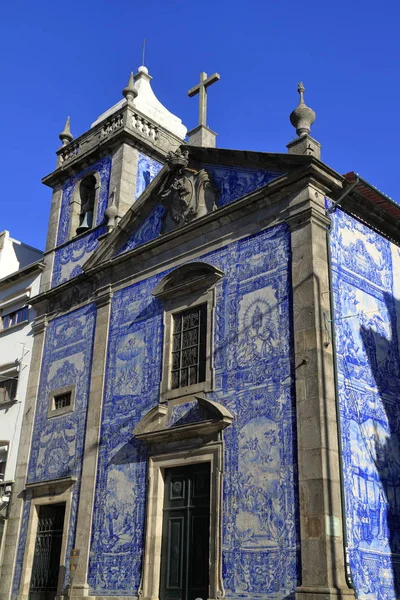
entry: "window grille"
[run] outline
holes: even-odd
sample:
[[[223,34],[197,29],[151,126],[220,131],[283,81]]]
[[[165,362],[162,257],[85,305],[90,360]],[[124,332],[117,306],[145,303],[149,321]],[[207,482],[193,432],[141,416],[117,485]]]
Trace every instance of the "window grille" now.
[[[175,389],[205,381],[206,365],[206,338],[207,316],[207,305],[203,304],[173,315],[173,322],[172,357],[171,382],[171,388]]]
[[[58,410],[67,407],[71,405],[71,391],[69,391],[64,393],[54,396],[54,410]]]
[[[17,377],[10,378],[6,379],[2,379],[2,377],[0,374],[0,402],[8,402],[14,400],[16,397],[18,380]]]
[[[39,507],[37,531],[30,586],[30,591],[31,597],[41,592],[44,598],[46,597],[46,592],[56,592],[57,590],[59,572],[65,508],[65,504],[57,504],[53,505],[44,505]],[[54,593],[48,596],[55,597]]]
[[[27,306],[24,307],[4,315],[2,315],[2,328],[7,329],[24,321],[28,320],[28,312],[29,310]]]

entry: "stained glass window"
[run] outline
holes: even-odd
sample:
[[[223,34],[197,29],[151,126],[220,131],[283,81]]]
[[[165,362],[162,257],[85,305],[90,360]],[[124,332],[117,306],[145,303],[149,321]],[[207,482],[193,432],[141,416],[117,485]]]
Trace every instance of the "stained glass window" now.
[[[206,335],[207,313],[207,305],[203,304],[176,314],[173,317],[172,359],[171,380],[171,388],[175,389],[198,383],[205,380],[206,364]]]

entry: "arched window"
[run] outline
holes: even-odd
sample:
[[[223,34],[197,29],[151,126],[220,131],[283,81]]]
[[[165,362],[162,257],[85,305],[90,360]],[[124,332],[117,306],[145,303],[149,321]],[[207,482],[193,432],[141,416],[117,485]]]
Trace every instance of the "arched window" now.
[[[97,183],[95,175],[89,175],[81,181],[79,189],[80,201],[80,206],[79,225],[76,230],[76,234],[78,235],[92,228],[95,205],[96,193],[96,187]]]

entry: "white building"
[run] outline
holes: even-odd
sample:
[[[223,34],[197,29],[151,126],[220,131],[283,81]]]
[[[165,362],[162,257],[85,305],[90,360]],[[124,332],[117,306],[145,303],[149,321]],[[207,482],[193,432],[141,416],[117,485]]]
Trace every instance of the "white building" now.
[[[31,326],[35,315],[29,304],[29,299],[38,293],[43,265],[41,261],[43,253],[38,250],[11,238],[8,231],[2,231],[0,235],[0,570],[2,562],[4,530],[7,520],[8,505],[14,479],[30,362],[31,358],[32,336]]]

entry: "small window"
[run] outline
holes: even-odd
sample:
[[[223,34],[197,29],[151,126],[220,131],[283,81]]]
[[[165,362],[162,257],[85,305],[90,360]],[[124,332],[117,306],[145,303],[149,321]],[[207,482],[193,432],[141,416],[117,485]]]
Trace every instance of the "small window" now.
[[[207,328],[207,304],[203,304],[173,315],[173,324],[171,374],[171,389],[175,389],[192,385],[205,381],[206,375],[206,350]]]
[[[29,308],[26,306],[24,307],[6,314],[2,314],[2,328],[7,329],[28,320]]]
[[[68,386],[54,390],[49,394],[48,413],[48,417],[53,417],[62,415],[70,412],[74,410],[75,390],[75,385],[70,385],[72,386]]]
[[[54,410],[58,410],[66,407],[70,407],[71,405],[71,401],[72,395],[71,391],[70,391],[54,396]]]
[[[12,401],[16,399],[18,380],[18,376],[12,377],[7,377],[0,375],[0,403],[4,402],[8,402]]]
[[[8,443],[2,442],[0,442],[0,482],[3,482],[5,479],[5,472],[7,460],[8,452]]]

